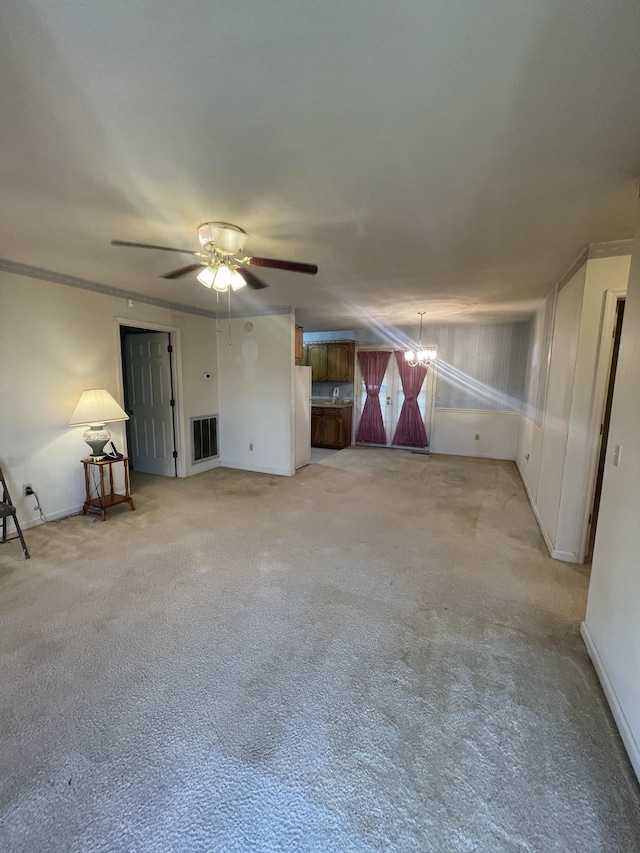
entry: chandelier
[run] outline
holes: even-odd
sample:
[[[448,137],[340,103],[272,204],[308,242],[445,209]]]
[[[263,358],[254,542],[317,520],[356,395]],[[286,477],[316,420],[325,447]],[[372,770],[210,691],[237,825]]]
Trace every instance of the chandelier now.
[[[404,352],[404,357],[409,366],[414,367],[419,366],[428,367],[436,357],[436,349],[423,349],[422,344],[422,331],[423,317],[426,312],[417,312],[420,316],[419,344],[417,350],[410,349]]]

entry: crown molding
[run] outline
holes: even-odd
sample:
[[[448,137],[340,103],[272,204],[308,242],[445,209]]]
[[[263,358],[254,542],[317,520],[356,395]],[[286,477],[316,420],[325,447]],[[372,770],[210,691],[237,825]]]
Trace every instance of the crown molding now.
[[[0,258],[0,270],[5,272],[91,291],[123,299],[131,299],[135,301],[175,311],[216,319],[217,315],[216,311],[209,311],[137,293],[72,276]]]
[[[565,286],[589,259],[589,248],[587,245],[581,252],[575,260],[563,274],[557,282],[556,286],[558,290]]]
[[[261,306],[251,306],[231,310],[232,313],[220,311],[217,316],[218,321],[222,321],[229,318],[234,319],[249,318],[253,317],[266,316],[294,314],[294,310],[292,306],[275,306],[263,305]]]
[[[174,311],[202,316],[220,321],[229,316],[228,312],[223,309],[216,311],[210,311],[161,299],[83,279],[77,277],[0,258],[0,271],[86,290],[127,300],[128,299]],[[230,318],[277,315],[294,313],[292,306],[271,306],[264,305],[231,310]]]
[[[627,255],[631,255],[632,249],[633,239],[622,239],[620,240],[590,244],[584,248],[575,260],[564,273],[557,282],[557,289],[560,290],[578,271],[589,260],[608,258]]]

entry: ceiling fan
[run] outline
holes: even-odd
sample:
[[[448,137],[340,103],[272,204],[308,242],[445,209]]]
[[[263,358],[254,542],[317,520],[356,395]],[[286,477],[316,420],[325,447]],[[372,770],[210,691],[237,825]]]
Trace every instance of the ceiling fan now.
[[[290,261],[251,256],[245,256],[241,254],[247,235],[241,227],[225,222],[205,222],[198,227],[197,234],[203,251],[199,251],[119,240],[112,240],[111,245],[169,251],[190,254],[201,259],[196,262],[172,271],[161,276],[165,279],[177,279],[202,267],[197,279],[205,286],[220,292],[239,289],[246,285],[253,289],[262,289],[269,286],[247,267],[253,266],[278,269],[314,275],[319,271],[316,265]]]

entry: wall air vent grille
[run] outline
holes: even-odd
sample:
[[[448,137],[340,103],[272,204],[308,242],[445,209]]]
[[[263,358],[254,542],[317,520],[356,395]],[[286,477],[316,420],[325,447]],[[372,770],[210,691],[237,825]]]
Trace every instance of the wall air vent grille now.
[[[217,415],[209,415],[191,419],[192,457],[192,463],[196,463],[218,457]]]

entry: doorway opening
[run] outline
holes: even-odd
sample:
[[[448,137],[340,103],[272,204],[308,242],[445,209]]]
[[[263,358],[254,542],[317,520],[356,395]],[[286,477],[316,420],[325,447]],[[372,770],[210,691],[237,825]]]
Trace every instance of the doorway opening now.
[[[589,518],[589,531],[585,559],[588,563],[592,560],[602,488],[611,415],[612,402],[619,351],[622,325],[624,313],[625,298],[618,298],[616,306],[616,313],[609,373],[601,426],[601,433],[595,482],[593,501]]]
[[[177,477],[177,447],[176,402],[174,372],[172,332],[120,324],[120,334],[124,403],[129,419],[126,423],[128,452],[130,466],[133,471],[172,477]]]

